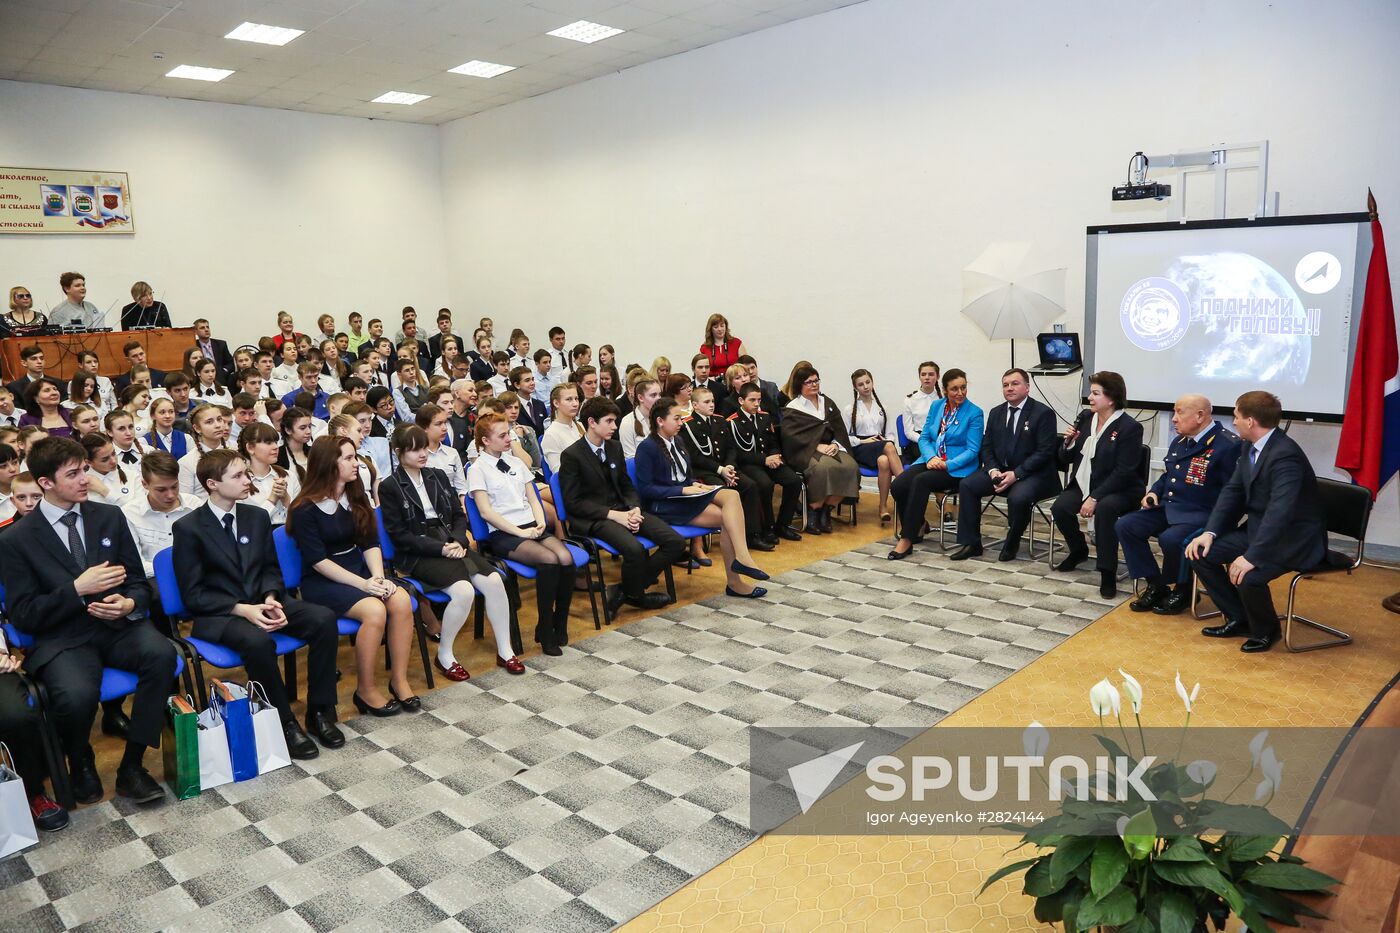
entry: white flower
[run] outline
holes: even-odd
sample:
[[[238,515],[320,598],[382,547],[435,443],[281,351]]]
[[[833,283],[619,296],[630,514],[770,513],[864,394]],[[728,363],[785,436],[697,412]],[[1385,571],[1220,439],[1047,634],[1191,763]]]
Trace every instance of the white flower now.
[[[1185,707],[1188,713],[1193,712],[1193,705],[1199,693],[1200,687],[1199,681],[1196,683],[1188,695],[1188,693],[1180,677],[1179,671],[1176,673],[1175,688]]]
[[[1213,762],[1206,760],[1195,760],[1187,765],[1185,769],[1188,776],[1196,783],[1205,786],[1212,782],[1217,772],[1217,767]]]
[[[1131,675],[1119,668],[1119,673],[1124,677],[1123,686],[1124,693],[1128,696],[1132,710],[1135,715],[1141,712],[1143,693],[1140,683]]]
[[[1023,748],[1026,756],[1037,757],[1043,757],[1048,747],[1050,740],[1049,730],[1037,721],[1033,721],[1023,732]]]
[[[1120,838],[1124,836],[1129,820],[1127,814],[1119,817],[1116,823],[1116,830],[1117,834]]]
[[[1260,760],[1260,765],[1264,777],[1256,788],[1255,799],[1258,800],[1277,792],[1280,788],[1282,776],[1282,764],[1277,758],[1271,745],[1263,750]]]
[[[1252,768],[1257,768],[1260,763],[1262,753],[1269,734],[1268,730],[1262,730],[1253,738],[1249,744],[1252,760]]]
[[[1111,714],[1115,716],[1119,714],[1121,706],[1121,698],[1119,692],[1107,679],[1103,679],[1092,687],[1090,693],[1091,706],[1096,715],[1102,716]]]

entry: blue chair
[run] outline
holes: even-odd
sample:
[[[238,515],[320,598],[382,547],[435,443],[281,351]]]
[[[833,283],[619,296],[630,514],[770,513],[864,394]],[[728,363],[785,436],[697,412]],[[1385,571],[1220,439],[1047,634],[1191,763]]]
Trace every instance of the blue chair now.
[[[715,533],[716,529],[686,524],[677,525],[668,523],[669,527],[683,538],[689,541],[698,538],[707,538],[711,534]],[[635,487],[636,482],[635,467],[635,458],[630,458],[625,461],[629,479]],[[690,565],[689,557],[687,557],[687,575],[691,574],[693,569]]]
[[[194,668],[200,708],[208,706],[207,681],[203,669],[204,662],[221,670],[240,668],[244,665],[240,655],[226,646],[190,635],[180,637],[178,642],[184,650],[185,658]],[[177,632],[179,623],[190,618],[182,598],[173,565],[172,548],[165,548],[156,554],[154,561],[155,578],[163,609],[171,621],[173,630]],[[285,683],[289,699],[294,702],[297,698],[297,669],[295,652],[307,644],[301,640],[280,632],[272,632],[276,655],[283,658]]]
[[[899,414],[896,420],[896,438],[902,457],[904,449],[908,446],[910,442],[905,430],[905,415]]]
[[[41,735],[56,801],[66,809],[73,809],[78,805],[72,793],[70,780],[55,727],[49,718],[47,693],[42,683],[23,676],[22,681],[29,695],[29,702],[40,710],[42,726]],[[98,701],[102,703],[123,699],[137,691],[138,677],[134,673],[104,666]],[[35,638],[22,632],[6,619],[0,626],[10,647],[27,651],[35,645]],[[172,686],[183,677],[187,693],[194,694],[189,669],[184,661],[184,647],[177,642],[173,642],[177,649],[176,664],[172,679]],[[7,612],[5,589],[0,585],[0,612]]]
[[[591,563],[596,564],[599,584],[605,583],[601,553],[606,553],[614,557],[620,557],[620,553],[605,541],[599,538],[571,536],[570,540],[580,545],[588,552]],[[549,482],[558,519],[566,529],[568,520],[558,473],[549,476]],[[669,599],[673,603],[677,600],[673,574],[669,564],[663,571]],[[645,548],[649,550],[657,546],[654,542],[642,535],[636,535],[638,542]],[[604,621],[609,625],[613,618],[608,613],[605,601],[604,610]]]
[[[566,539],[564,543],[576,565],[584,569],[595,628],[601,630],[601,625],[589,556],[584,547]],[[517,589],[515,598],[512,602],[513,607],[520,602],[518,591],[518,578],[533,579],[538,575],[534,566],[507,558],[499,558],[494,561],[505,570],[507,582]],[[463,499],[471,529],[471,533],[480,551],[492,530],[481,514],[470,493]],[[518,632],[518,622],[513,613],[512,619],[513,639]],[[531,488],[540,504],[539,491],[532,483]]]

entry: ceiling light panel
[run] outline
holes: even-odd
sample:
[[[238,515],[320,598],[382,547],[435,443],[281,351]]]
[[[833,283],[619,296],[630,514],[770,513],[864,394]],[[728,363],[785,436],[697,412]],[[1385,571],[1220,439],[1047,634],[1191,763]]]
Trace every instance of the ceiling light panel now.
[[[371,101],[371,103],[377,103],[403,105],[412,105],[428,99],[431,95],[425,95],[399,91],[387,91]]]
[[[499,64],[477,60],[473,60],[448,70],[453,73],[482,78],[491,78],[515,70],[516,66]]]
[[[244,23],[225,35],[225,38],[277,46],[282,46],[304,34],[304,30],[248,22]]]
[[[548,35],[589,44],[620,34],[626,30],[584,20],[580,20],[547,33]]]
[[[221,81],[235,72],[231,70],[181,64],[165,74],[166,77],[179,78],[212,82]]]

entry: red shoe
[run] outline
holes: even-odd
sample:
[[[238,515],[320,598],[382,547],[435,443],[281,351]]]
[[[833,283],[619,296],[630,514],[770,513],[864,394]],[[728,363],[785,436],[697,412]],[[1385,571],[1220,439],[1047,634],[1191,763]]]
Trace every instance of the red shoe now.
[[[29,802],[32,816],[36,828],[48,832],[56,832],[68,827],[70,820],[68,812],[45,794],[39,793],[30,798]]]
[[[464,668],[458,662],[454,661],[450,668],[443,666],[436,656],[433,660],[434,666],[448,679],[456,682],[467,681],[470,677],[469,672]]]
[[[525,673],[525,666],[516,656],[509,659],[504,659],[498,656],[496,660],[497,666],[504,668],[512,675],[518,675]]]

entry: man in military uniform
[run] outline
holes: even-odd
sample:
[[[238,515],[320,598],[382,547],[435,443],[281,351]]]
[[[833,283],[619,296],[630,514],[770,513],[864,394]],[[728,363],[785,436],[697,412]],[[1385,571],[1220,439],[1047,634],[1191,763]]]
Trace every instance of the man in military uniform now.
[[[784,540],[801,541],[801,534],[790,525],[801,504],[802,479],[792,468],[784,463],[780,450],[779,440],[772,417],[762,411],[764,392],[757,382],[749,382],[739,390],[739,410],[727,418],[734,459],[738,470],[753,481],[765,529],[771,528],[773,535]],[[772,497],[774,484],[782,486],[782,495],[776,521],[773,512]]]
[[[1129,605],[1132,611],[1172,615],[1181,613],[1190,605],[1190,571],[1182,559],[1185,542],[1204,526],[1222,490],[1233,473],[1242,447],[1239,438],[1213,420],[1210,401],[1202,395],[1183,395],[1175,404],[1172,422],[1177,434],[1164,457],[1164,472],[1144,495],[1141,510],[1123,516],[1115,523],[1129,576],[1145,580],[1146,590]],[[1164,558],[1160,569],[1151,551],[1149,538],[1157,536]]]
[[[691,398],[692,414],[684,418],[680,438],[696,478],[708,484],[734,488],[738,491],[744,511],[748,545],[751,550],[770,551],[775,549],[779,540],[773,532],[771,514],[765,520],[758,499],[758,486],[752,478],[738,469],[732,434],[728,422],[714,415],[715,393],[707,386],[695,388]],[[771,483],[769,483],[769,499],[771,512]]]

